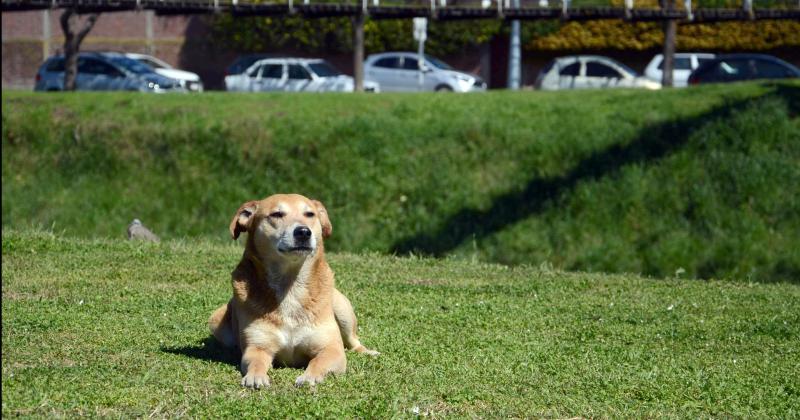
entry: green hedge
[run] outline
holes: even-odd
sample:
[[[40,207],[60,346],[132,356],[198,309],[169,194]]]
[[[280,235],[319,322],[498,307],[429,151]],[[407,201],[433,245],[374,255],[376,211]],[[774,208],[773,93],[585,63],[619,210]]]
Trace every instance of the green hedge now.
[[[567,269],[635,272],[659,276],[729,277],[759,281],[798,281],[800,274],[800,84],[743,84],[666,91],[498,92],[476,95],[218,94],[182,95],[2,93],[2,218],[4,227],[38,226],[71,235],[123,237],[127,222],[138,217],[163,237],[208,236],[226,240],[228,222],[240,202],[278,192],[299,192],[322,200],[329,208],[335,229],[329,249],[448,255],[517,264],[548,264]]]

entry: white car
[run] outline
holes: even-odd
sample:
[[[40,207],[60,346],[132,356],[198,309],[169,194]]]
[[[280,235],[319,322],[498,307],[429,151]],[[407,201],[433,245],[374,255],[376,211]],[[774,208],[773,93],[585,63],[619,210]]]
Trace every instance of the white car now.
[[[686,87],[688,84],[689,75],[702,64],[715,58],[715,54],[709,53],[675,53],[674,57],[673,74],[673,85],[676,87]],[[662,79],[663,59],[663,54],[656,54],[647,66],[644,73],[645,77],[653,81],[661,83]]]
[[[354,79],[340,72],[323,59],[291,58],[268,58],[257,61],[240,74],[229,75],[225,77],[226,91],[243,92],[281,91],[294,92],[352,92],[354,88]],[[368,92],[377,92],[381,89],[378,84],[369,80],[364,80],[364,90]]]
[[[482,91],[486,90],[486,83],[478,76],[455,70],[447,64],[429,55],[425,55],[422,64],[417,53],[409,52],[387,52],[368,56],[364,63],[364,69],[366,77],[379,83],[383,91],[448,91],[461,92]],[[420,74],[423,78],[420,86]]]
[[[591,55],[580,55],[556,58],[546,65],[540,72],[536,81],[536,88],[544,90],[578,89],[595,88],[632,88],[661,89],[661,84],[640,76],[633,70],[611,58]]]
[[[156,73],[175,80],[179,82],[181,86],[188,92],[202,92],[204,88],[200,77],[195,73],[182,70],[176,69],[165,62],[155,57],[149,55],[136,53],[124,53],[127,57],[136,60],[153,68]]]

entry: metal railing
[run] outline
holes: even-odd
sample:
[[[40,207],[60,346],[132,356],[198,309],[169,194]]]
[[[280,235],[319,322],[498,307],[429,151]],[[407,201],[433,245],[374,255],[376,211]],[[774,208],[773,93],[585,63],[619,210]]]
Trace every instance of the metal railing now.
[[[675,0],[674,8],[665,9],[660,6],[658,0],[521,0],[514,2],[510,0],[290,0],[270,1],[236,0],[2,0],[2,11],[10,11],[73,7],[83,11],[103,12],[147,9],[166,14],[216,13],[225,12],[248,15],[274,15],[300,13],[309,17],[344,15],[369,15],[374,18],[402,18],[418,16],[445,19],[477,19],[481,18],[536,19],[558,18],[565,19],[590,19],[619,18],[648,20],[678,19],[723,20],[768,18],[773,19],[800,19],[800,0]]]

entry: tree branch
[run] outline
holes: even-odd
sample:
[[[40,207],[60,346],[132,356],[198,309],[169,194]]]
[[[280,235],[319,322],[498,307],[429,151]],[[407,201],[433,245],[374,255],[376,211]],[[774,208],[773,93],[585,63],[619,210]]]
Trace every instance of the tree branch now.
[[[77,35],[78,43],[81,43],[84,37],[90,32],[97,20],[99,16],[96,12],[88,16],[84,23],[83,27],[79,30]]]

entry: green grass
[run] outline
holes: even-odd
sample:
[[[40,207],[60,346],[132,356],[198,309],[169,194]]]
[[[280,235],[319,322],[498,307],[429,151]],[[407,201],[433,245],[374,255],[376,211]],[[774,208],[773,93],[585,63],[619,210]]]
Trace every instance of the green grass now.
[[[340,253],[329,257],[339,287],[356,306],[363,342],[383,352],[377,359],[348,354],[349,372],[324,382],[314,390],[293,388],[298,369],[274,369],[271,388],[255,392],[240,387],[235,357],[208,339],[207,315],[230,296],[229,273],[240,257],[241,247],[202,240],[167,241],[159,245],[114,240],[69,238],[41,232],[4,229],[2,239],[2,416],[74,417],[79,415],[113,417],[163,416],[276,418],[299,417],[340,418],[414,417],[415,413],[446,417],[595,417],[660,418],[664,417],[795,418],[800,416],[800,285],[676,279],[655,280],[636,276],[561,272],[545,268],[513,267],[471,262]]]
[[[725,85],[655,92],[625,90],[574,92],[494,92],[478,95],[255,95],[214,94],[169,96],[87,93],[73,95],[2,92],[2,221],[4,228],[42,228],[81,238],[122,237],[130,219],[139,218],[165,239],[201,237],[224,242],[228,223],[239,203],[276,192],[299,192],[325,202],[338,234],[329,244],[330,250],[444,256],[509,264],[550,265],[559,269],[601,272],[626,272],[665,277],[680,271],[687,277],[740,279],[763,282],[800,282],[800,84],[766,84]]]

